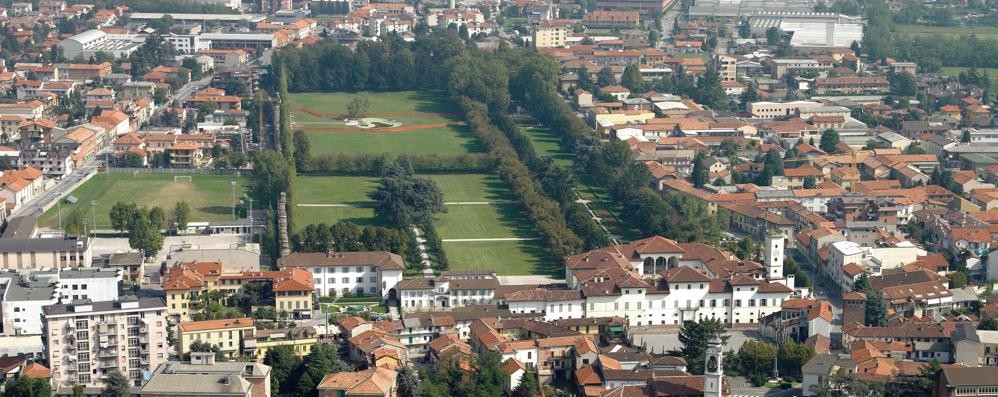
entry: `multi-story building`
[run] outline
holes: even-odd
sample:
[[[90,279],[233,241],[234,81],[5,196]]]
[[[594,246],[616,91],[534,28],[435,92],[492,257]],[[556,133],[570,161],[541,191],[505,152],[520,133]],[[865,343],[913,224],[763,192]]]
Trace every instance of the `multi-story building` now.
[[[6,335],[40,335],[42,331],[42,315],[44,306],[60,303],[69,303],[74,300],[87,299],[98,301],[112,301],[118,299],[118,282],[121,276],[117,270],[92,268],[73,268],[30,272],[12,270],[0,272],[0,297],[2,297],[2,308],[0,312],[3,318],[2,333]]]
[[[114,371],[120,371],[136,386],[142,386],[145,382],[144,375],[166,361],[168,356],[166,306],[162,298],[124,298],[118,301],[93,302],[89,300],[82,300],[71,303],[46,306],[43,314],[45,343],[54,386],[80,385],[86,387],[102,387],[107,376]]]
[[[450,308],[494,303],[496,289],[499,285],[497,278],[493,272],[472,276],[456,272],[446,272],[439,277],[433,278],[419,278],[403,280],[396,285],[400,299],[402,311],[441,310],[446,310]]]
[[[71,267],[90,267],[92,263],[92,252],[88,237],[68,236],[61,238],[22,238],[0,239],[0,269],[47,269]]]
[[[138,393],[138,397],[159,397],[164,396],[181,397],[210,396],[241,397],[271,397],[270,373],[271,367],[260,363],[231,361],[227,362],[216,362],[213,353],[192,353],[190,362],[166,362],[155,368],[148,381]]]
[[[840,94],[880,94],[887,93],[890,89],[890,85],[885,77],[830,77],[826,78],[817,78],[814,83],[813,90],[816,95]]]
[[[535,28],[533,38],[535,48],[562,47],[566,46],[568,35],[574,24],[571,20],[542,20]]]
[[[273,305],[278,312],[286,312],[295,317],[306,318],[311,316],[313,291],[314,287],[312,276],[308,271],[295,267],[287,268],[279,271],[261,272],[236,272],[226,273],[220,261],[211,262],[190,262],[180,263],[168,269],[163,281],[163,288],[165,293],[170,318],[176,321],[185,321],[190,319],[192,315],[200,312],[203,305],[202,298],[209,292],[220,291],[227,296],[237,295],[246,284],[261,282],[269,283],[274,295]]]
[[[737,59],[731,56],[723,55],[716,55],[711,65],[717,72],[722,82],[737,81]]]
[[[399,255],[383,251],[373,252],[338,252],[316,253],[294,253],[278,259],[277,263],[279,268],[299,267],[311,271],[315,292],[322,296],[365,295],[379,296],[383,299],[398,299],[396,286],[401,280],[405,264]]]
[[[253,319],[248,317],[240,318],[212,320],[179,323],[176,330],[177,334],[176,341],[178,355],[182,357],[189,353],[191,344],[197,341],[217,346],[223,354],[230,358],[240,356],[244,347],[244,340],[253,336],[255,329]]]

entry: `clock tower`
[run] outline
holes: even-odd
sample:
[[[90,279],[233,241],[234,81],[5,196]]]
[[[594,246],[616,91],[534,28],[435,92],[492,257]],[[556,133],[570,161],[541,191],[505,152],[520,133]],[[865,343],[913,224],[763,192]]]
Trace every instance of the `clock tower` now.
[[[705,358],[704,385],[704,397],[722,397],[723,361],[723,353],[721,341],[718,337],[714,336],[708,341]]]

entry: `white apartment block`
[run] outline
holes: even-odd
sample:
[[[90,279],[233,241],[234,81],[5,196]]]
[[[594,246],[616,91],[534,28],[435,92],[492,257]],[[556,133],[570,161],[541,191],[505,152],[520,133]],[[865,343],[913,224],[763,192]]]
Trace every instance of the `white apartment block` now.
[[[121,276],[119,270],[91,268],[74,268],[30,272],[22,271],[18,272],[10,271],[0,272],[0,289],[2,324],[0,332],[5,335],[41,335],[43,326],[42,319],[43,307],[59,303],[68,303],[73,300],[86,299],[101,301],[118,300],[118,286]]]
[[[75,268],[60,270],[58,277],[58,290],[60,297],[60,303],[67,304],[77,300],[88,299],[95,302],[110,301],[119,299],[118,285],[122,278],[122,273],[121,269],[101,268]]]
[[[478,278],[456,278],[445,273],[444,275],[434,278],[418,278],[404,280],[396,285],[399,292],[400,305],[403,311],[444,310],[455,307],[460,307],[472,305],[495,304],[495,291],[499,285],[498,281],[494,275]]]
[[[317,253],[293,253],[277,260],[279,268],[301,267],[312,272],[316,293],[322,296],[342,296],[348,294],[357,295],[380,296],[384,299],[397,298],[396,284],[402,281],[404,262],[400,256],[392,253],[380,251],[378,252],[339,252]]]
[[[151,298],[137,299],[131,298],[118,301],[94,302],[83,300],[68,304],[51,305],[44,308],[44,332],[47,354],[52,373],[52,384],[58,387],[77,385],[88,387],[102,387],[107,376],[113,371],[120,371],[133,382],[134,387],[145,384],[145,375],[150,373],[168,359],[166,304],[162,298]]]

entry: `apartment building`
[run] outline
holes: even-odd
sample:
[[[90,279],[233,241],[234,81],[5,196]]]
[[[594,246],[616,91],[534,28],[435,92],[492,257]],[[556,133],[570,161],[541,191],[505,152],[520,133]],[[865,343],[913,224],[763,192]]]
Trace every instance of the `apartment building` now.
[[[43,310],[44,331],[43,336],[52,373],[52,383],[57,386],[80,385],[86,387],[102,387],[107,376],[113,371],[121,371],[136,387],[145,384],[145,375],[168,359],[166,306],[162,298],[123,298],[117,301],[93,302],[89,300],[80,300],[72,303],[46,306]]]
[[[315,292],[322,296],[365,295],[379,296],[383,299],[398,299],[396,286],[402,279],[402,274],[405,267],[403,260],[399,255],[383,251],[373,252],[337,252],[315,253],[293,253],[277,260],[278,267],[282,269],[293,267],[298,267],[311,271]]]
[[[253,336],[255,329],[253,319],[248,317],[212,320],[179,323],[177,326],[176,347],[179,356],[183,357],[190,352],[190,345],[196,341],[217,346],[225,356],[232,358],[240,356],[244,347],[243,341]]]
[[[572,29],[574,22],[567,20],[541,20],[535,28],[533,35],[534,44],[536,48],[563,47],[566,46],[568,34]]]
[[[719,77],[722,82],[733,82],[737,80],[737,58],[725,55],[716,55],[713,60],[711,66],[718,73]]]

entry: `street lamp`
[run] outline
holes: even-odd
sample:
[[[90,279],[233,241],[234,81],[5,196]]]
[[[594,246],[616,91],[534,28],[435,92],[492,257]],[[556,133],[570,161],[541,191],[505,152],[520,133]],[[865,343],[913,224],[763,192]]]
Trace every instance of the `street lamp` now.
[[[93,219],[93,224],[95,228],[95,232],[94,235],[96,235],[97,222],[96,221],[96,202],[97,201],[93,200],[91,202],[92,207]]]
[[[237,183],[235,180],[231,180],[230,183],[232,190],[232,209],[233,221],[237,220],[236,216],[236,212],[235,189]]]

